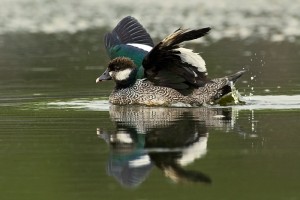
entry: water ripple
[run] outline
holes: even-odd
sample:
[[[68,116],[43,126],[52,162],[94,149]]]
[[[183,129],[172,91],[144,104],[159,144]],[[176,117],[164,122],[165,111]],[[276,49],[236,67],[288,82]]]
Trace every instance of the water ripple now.
[[[109,111],[110,104],[109,104],[108,100],[94,100],[82,99],[78,99],[76,100],[64,101],[60,101],[50,102],[46,104],[47,108],[66,109],[80,109],[98,111]]]
[[[296,109],[300,109],[300,95],[270,95],[266,96],[256,96],[244,97],[246,105],[231,106],[238,110],[264,110],[268,109],[277,110]],[[98,111],[108,111],[110,106],[108,100],[86,99],[75,99],[68,101],[59,101],[51,102],[47,103],[47,108],[66,109],[80,109]],[[217,105],[213,107],[218,107]]]

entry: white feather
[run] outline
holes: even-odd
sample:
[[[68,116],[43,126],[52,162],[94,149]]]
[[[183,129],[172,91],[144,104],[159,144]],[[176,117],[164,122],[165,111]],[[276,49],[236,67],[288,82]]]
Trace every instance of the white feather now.
[[[200,137],[198,141],[189,146],[182,151],[182,157],[178,159],[177,160],[177,161],[180,165],[185,166],[193,162],[197,159],[201,158],[206,155],[207,151],[207,149],[208,133],[207,136],[203,137]]]
[[[180,48],[175,49],[181,52],[180,53],[179,55],[183,63],[184,62],[185,62],[194,66],[197,67],[198,71],[201,72],[207,72],[206,65],[205,61],[204,60],[198,53],[194,53],[191,49],[188,49],[180,47]]]
[[[130,74],[132,71],[131,69],[123,69],[125,70],[115,72],[115,79],[120,81],[125,80],[129,78]]]
[[[144,44],[132,43],[127,43],[127,45],[133,46],[144,50],[148,52],[150,52],[152,49],[152,47]]]
[[[132,167],[136,168],[148,165],[151,163],[150,157],[147,155],[143,155],[137,158],[138,159],[130,160],[129,162],[129,166]]]
[[[133,139],[131,137],[127,132],[123,131],[119,131],[116,135],[115,133],[115,137],[111,137],[110,140],[110,142],[118,142],[122,143],[131,144],[133,143]]]

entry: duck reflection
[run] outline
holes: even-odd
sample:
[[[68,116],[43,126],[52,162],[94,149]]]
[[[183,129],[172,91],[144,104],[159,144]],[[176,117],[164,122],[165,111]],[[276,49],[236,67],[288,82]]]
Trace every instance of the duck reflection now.
[[[111,106],[109,111],[111,119],[116,124],[116,131],[110,132],[98,129],[97,134],[109,144],[111,148],[111,153],[108,160],[107,169],[108,174],[115,177],[123,186],[130,187],[136,187],[144,181],[154,166],[162,170],[165,176],[176,182],[188,182],[211,183],[210,177],[204,173],[186,169],[185,167],[193,162],[197,159],[202,158],[207,152],[208,131],[209,127],[228,129],[232,128],[231,112],[229,110],[208,108],[168,108],[129,106]]]

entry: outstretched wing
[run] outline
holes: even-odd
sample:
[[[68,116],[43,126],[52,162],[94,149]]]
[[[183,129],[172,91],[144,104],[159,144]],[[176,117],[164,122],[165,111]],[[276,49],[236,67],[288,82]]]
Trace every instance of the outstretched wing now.
[[[126,16],[128,17],[123,18],[112,31],[111,33],[107,33],[104,38],[105,46],[110,55],[109,51],[114,47],[118,45],[131,43],[145,45],[153,47],[155,45],[154,44],[150,36],[142,25],[134,18],[130,16]]]
[[[209,32],[210,28],[206,28],[195,30],[182,29],[180,28],[173,33],[168,36],[151,50],[147,56],[143,59],[144,75],[145,77],[156,85],[168,87],[178,90],[184,90],[202,86],[209,81],[207,77],[207,72],[205,62],[202,57],[198,54],[189,49],[181,47],[179,44],[185,41],[193,40],[201,37],[205,35]]]

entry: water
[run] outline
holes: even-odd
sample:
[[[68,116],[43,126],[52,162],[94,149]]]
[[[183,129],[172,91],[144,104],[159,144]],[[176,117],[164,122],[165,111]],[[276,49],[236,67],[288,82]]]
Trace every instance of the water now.
[[[225,0],[221,2],[214,1],[192,0],[188,2],[176,2],[169,0],[164,1],[154,0],[147,2],[139,0],[128,0],[124,1],[114,0],[87,0],[83,2],[78,0],[70,1],[52,1],[42,0],[38,1],[30,0],[1,0],[2,5],[0,9],[0,33],[5,33],[15,31],[42,32],[47,33],[67,32],[72,33],[79,31],[83,31],[91,28],[106,27],[112,28],[121,18],[127,15],[134,15],[151,31],[151,35],[157,37],[164,37],[166,32],[174,31],[174,27],[186,26],[193,27],[212,26],[216,31],[210,34],[210,38],[214,40],[219,40],[225,38],[238,38],[245,39],[253,37],[256,38],[264,38],[276,42],[288,40],[294,43],[300,35],[299,22],[300,16],[299,11],[300,5],[298,0],[277,0],[273,1],[267,0],[263,1],[257,0],[241,3],[237,0]],[[160,12],[164,14],[156,14]]]
[[[0,10],[0,135],[0,199],[135,199],[300,199],[299,184],[300,153],[299,146],[300,86],[299,71],[299,35],[297,31],[299,20],[298,4],[282,1],[270,5],[268,1],[255,1],[241,5],[231,0],[224,3],[191,1],[191,4],[182,3],[169,5],[169,1],[140,4],[130,8],[132,1],[79,1],[66,2],[2,0]],[[205,108],[150,108],[130,106],[120,107],[110,106],[107,100],[114,84],[110,81],[96,86],[95,80],[104,69],[108,60],[103,45],[102,37],[121,17],[130,14],[136,16],[157,40],[183,24],[192,27],[209,25],[214,27],[212,34],[207,40],[188,44],[205,58],[211,78],[226,75],[244,68],[249,70],[236,85],[246,102],[246,105],[226,107],[216,106]],[[172,13],[176,8],[176,15],[170,20],[170,14],[163,15],[152,14],[163,8],[165,13]],[[284,10],[285,16],[278,15]],[[28,12],[34,8],[36,12]]]

